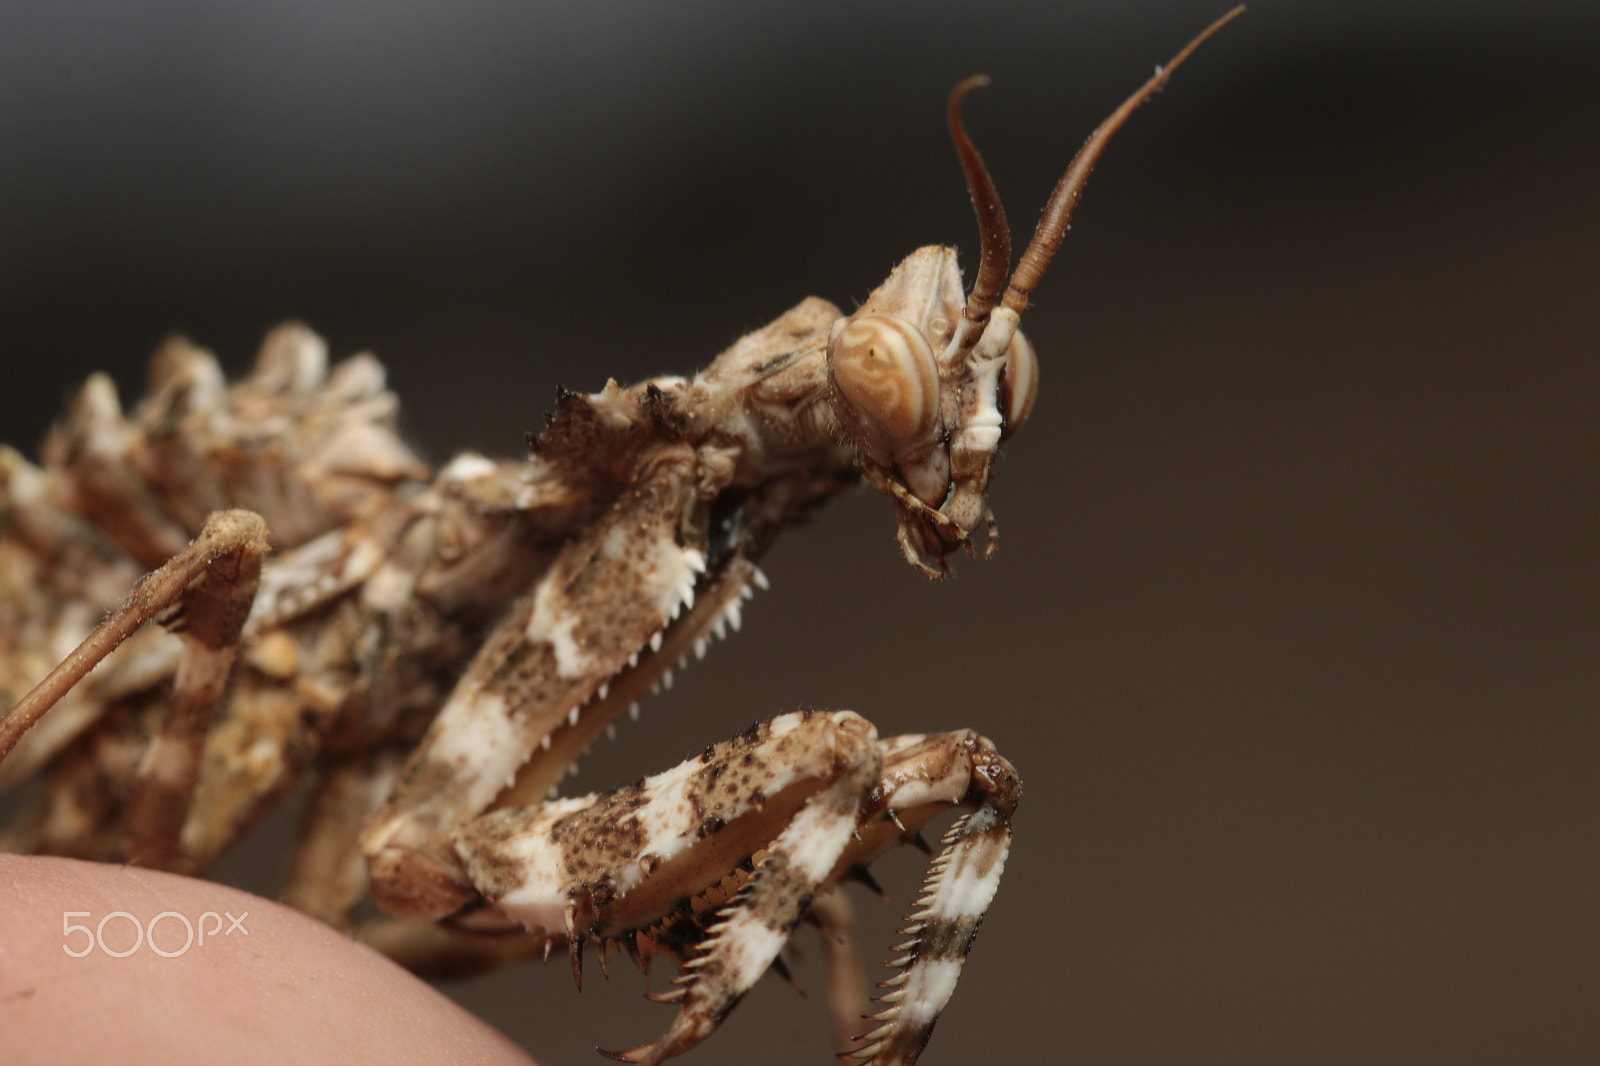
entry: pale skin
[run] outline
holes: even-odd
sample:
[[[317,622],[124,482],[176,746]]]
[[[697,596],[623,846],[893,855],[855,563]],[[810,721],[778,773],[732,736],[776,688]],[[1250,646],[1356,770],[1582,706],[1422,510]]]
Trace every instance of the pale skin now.
[[[81,1062],[172,1063],[227,1061],[239,1063],[319,1062],[462,1063],[530,1066],[532,1060],[498,1033],[375,951],[288,907],[227,887],[152,870],[47,857],[0,856],[0,1058],[13,1065]],[[127,911],[145,924],[166,910],[197,920],[208,911],[243,917],[243,932],[213,933],[206,942],[167,959],[145,943],[123,959],[96,949],[77,959],[62,949],[83,950],[87,933],[63,934],[63,911],[91,912],[67,921],[94,927],[110,912]],[[121,917],[107,922],[102,936],[113,951],[127,950],[134,942],[133,924]],[[186,941],[182,922],[166,918],[157,925],[156,947],[176,953]]]

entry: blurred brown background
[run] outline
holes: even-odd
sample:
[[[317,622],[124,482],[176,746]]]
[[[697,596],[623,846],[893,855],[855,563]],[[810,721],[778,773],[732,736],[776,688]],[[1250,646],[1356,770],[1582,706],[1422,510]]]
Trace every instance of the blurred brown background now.
[[[1005,539],[999,558],[933,587],[897,560],[888,505],[864,492],[778,545],[744,631],[586,766],[594,788],[663,767],[762,716],[799,707],[854,707],[888,733],[975,725],[1013,756],[1028,786],[1008,876],[927,1062],[1202,1063],[1592,1063],[1600,1059],[1600,875],[1597,696],[1600,346],[1600,9],[1579,3],[1262,3],[1197,56],[1115,144],[1025,325],[1045,364],[1035,419],[1007,450],[993,499]],[[182,5],[158,13],[114,4],[0,7],[0,422],[4,439],[32,446],[72,385],[102,367],[135,395],[146,356],[168,330],[184,330],[242,372],[268,326],[303,317],[342,355],[369,347],[388,363],[411,436],[436,459],[463,447],[512,454],[561,384],[576,388],[701,365],[729,341],[811,292],[849,305],[919,243],[976,243],[958,168],[941,124],[944,93],[963,74],[987,70],[996,85],[970,101],[967,118],[1023,231],[1085,133],[1223,3],[849,4],[824,0],[780,8],[735,3]],[[626,967],[574,994],[564,964],[452,987],[549,1064],[599,1062],[588,1049],[647,1041],[669,1022]],[[692,1062],[824,1062],[814,943],[807,943],[806,1000],[769,978]],[[894,907],[861,896],[875,958],[916,883],[919,863],[908,854],[884,865]],[[275,876],[240,860],[221,876],[272,893]],[[254,858],[280,862],[278,825]]]

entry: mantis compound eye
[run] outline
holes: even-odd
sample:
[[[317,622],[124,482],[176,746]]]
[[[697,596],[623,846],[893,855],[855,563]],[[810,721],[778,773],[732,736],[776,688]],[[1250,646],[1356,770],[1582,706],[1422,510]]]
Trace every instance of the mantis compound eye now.
[[[866,315],[847,324],[834,339],[829,350],[829,370],[834,384],[847,400],[868,450],[881,460],[892,461],[919,448],[933,433],[939,414],[938,374],[935,356],[927,340],[916,327],[900,319],[881,315]]]
[[[1000,407],[1005,417],[1005,427],[1001,439],[1014,435],[1027,420],[1034,405],[1038,388],[1038,361],[1032,345],[1020,331],[1015,333],[1007,350],[1006,360],[1001,379]]]

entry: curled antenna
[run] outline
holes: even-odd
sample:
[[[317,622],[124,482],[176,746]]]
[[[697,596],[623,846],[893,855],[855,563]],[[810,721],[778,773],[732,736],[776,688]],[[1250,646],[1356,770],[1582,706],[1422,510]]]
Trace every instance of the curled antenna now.
[[[1035,234],[1023,254],[1002,300],[1004,307],[1019,313],[1026,308],[1031,293],[1056,253],[1090,174],[1111,140],[1136,109],[1164,87],[1169,77],[1199,46],[1245,10],[1241,4],[1214,22],[1188,44],[1102,123],[1089,137],[1072,161],[1053,192]]]
[[[988,87],[990,78],[982,74],[968,77],[955,86],[949,98],[948,113],[949,126],[964,172],[977,217],[980,236],[980,266],[967,301],[966,318],[979,325],[988,318],[1009,270],[1011,247],[1009,227],[997,190],[979,153],[964,129],[959,108],[965,96],[972,88]]]

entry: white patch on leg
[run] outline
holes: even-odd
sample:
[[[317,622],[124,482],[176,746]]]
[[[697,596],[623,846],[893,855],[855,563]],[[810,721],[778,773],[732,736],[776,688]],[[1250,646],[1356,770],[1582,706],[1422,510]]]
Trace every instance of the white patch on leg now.
[[[770,927],[765,919],[748,910],[742,909],[732,915],[718,933],[713,952],[722,962],[727,976],[724,985],[740,993],[748,989],[766,970],[788,939],[788,932]]]
[[[558,676],[569,679],[611,675],[610,664],[578,642],[577,631],[584,618],[568,601],[560,581],[553,574],[542,581],[535,593],[533,608],[524,632],[530,642],[549,644],[555,656]],[[705,556],[696,549],[682,548],[668,538],[658,540],[652,552],[642,561],[637,577],[640,591],[663,624],[694,603],[694,587],[699,574],[706,572]],[[601,554],[618,558],[638,549],[626,530],[619,528],[609,532]],[[660,632],[656,632],[651,646],[659,648]]]
[[[436,761],[461,761],[470,766],[491,766],[503,761],[503,753],[519,750],[523,744],[520,732],[507,715],[505,701],[501,696],[486,692],[473,692],[464,699],[450,703],[440,715],[441,722],[448,716],[448,728],[436,728],[429,756]]]
[[[962,969],[962,959],[938,958],[930,960],[920,960],[912,966],[905,988],[905,996],[900,1015],[896,1022],[897,1028],[905,1029],[919,1027],[936,1019],[954,991]]]
[[[820,883],[832,870],[855,827],[855,815],[827,803],[804,806],[776,842],[787,853],[792,868],[812,884]]]
[[[555,656],[558,675],[564,678],[573,678],[605,672],[592,655],[579,646],[574,632],[582,619],[570,609],[563,592],[556,582],[547,579],[541,582],[535,594],[534,607],[524,632],[532,643],[549,643]]]
[[[985,872],[978,869],[984,864],[979,860],[995,848],[986,842],[973,850],[957,854],[946,869],[938,887],[936,898],[930,910],[931,916],[951,920],[984,914],[996,894],[1004,863],[1004,855],[992,859]]]

